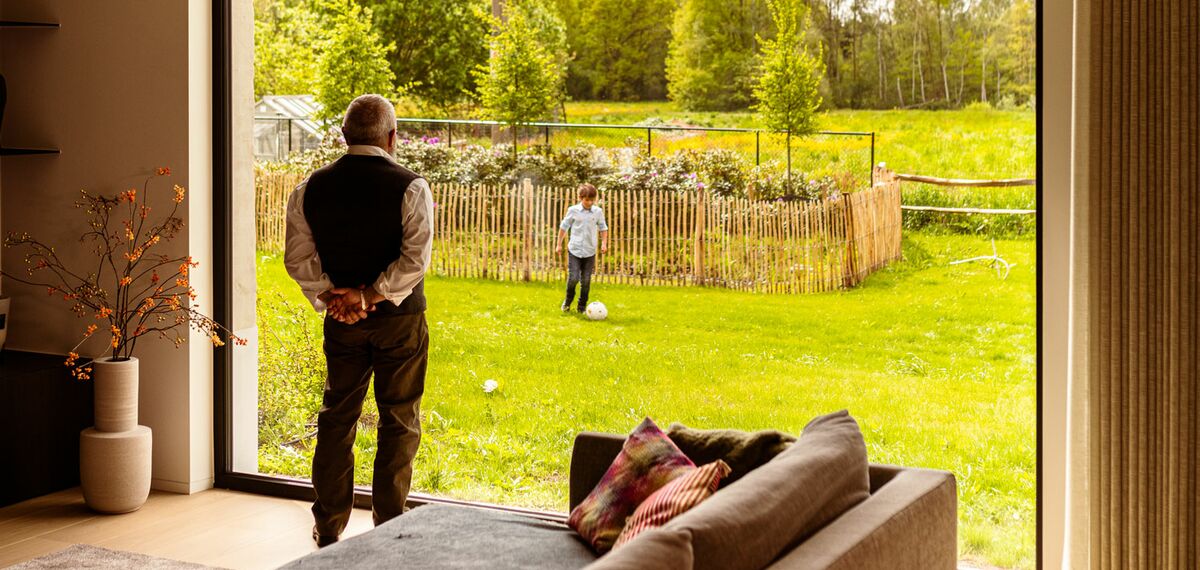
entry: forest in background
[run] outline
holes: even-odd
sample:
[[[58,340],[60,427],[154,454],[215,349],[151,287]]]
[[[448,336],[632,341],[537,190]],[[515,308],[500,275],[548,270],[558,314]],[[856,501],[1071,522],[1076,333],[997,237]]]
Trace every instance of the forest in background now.
[[[1031,108],[1036,91],[1035,16],[1033,0],[808,0],[802,48],[820,57],[824,68],[820,86],[823,108],[958,108],[981,102],[1000,108]],[[478,105],[477,70],[488,63],[493,14],[504,14],[506,0],[254,0],[256,44],[255,95],[326,94],[340,89],[385,91],[425,112],[446,116],[471,116]],[[626,101],[671,99],[686,110],[728,111],[750,109],[764,43],[776,37],[767,0],[509,0],[507,9],[522,12],[538,44],[551,55],[563,78],[563,99]]]

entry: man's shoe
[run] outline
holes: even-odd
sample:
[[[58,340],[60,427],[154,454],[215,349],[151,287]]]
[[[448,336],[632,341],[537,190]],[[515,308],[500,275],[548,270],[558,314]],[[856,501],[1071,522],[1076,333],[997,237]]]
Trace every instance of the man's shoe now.
[[[312,533],[312,537],[320,549],[331,544],[338,542],[338,536],[328,536],[319,534],[318,529],[314,526]]]

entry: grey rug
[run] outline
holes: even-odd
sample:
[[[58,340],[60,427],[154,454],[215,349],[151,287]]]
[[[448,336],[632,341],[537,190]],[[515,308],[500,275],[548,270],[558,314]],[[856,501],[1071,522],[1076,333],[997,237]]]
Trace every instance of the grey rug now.
[[[84,544],[75,544],[57,552],[43,556],[9,567],[10,570],[55,569],[123,569],[132,568],[162,570],[209,570],[213,567],[161,558],[136,553],[112,550]]]

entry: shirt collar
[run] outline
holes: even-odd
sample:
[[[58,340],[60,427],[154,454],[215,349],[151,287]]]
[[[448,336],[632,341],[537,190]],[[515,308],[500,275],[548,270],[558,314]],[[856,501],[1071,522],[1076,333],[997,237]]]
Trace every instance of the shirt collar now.
[[[394,163],[396,162],[393,156],[389,154],[386,150],[380,147],[372,145],[349,145],[348,147],[347,154],[354,155],[383,157]]]

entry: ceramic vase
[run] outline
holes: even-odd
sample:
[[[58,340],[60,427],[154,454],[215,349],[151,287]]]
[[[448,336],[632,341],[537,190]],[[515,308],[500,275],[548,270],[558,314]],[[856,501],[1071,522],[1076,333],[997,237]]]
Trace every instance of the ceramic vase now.
[[[90,508],[99,512],[113,514],[135,511],[144,504],[149,494],[151,475],[152,434],[149,428],[138,424],[138,379],[139,361],[135,358],[120,360],[104,358],[93,361],[94,403],[95,425],[80,433],[80,478],[85,501]]]

